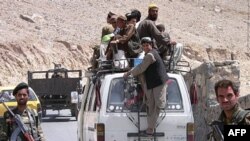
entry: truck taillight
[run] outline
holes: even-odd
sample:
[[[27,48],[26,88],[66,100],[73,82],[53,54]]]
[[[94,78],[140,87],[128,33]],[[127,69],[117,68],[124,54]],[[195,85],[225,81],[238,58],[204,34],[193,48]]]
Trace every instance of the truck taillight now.
[[[195,141],[194,138],[194,123],[187,123],[187,141]]]
[[[78,92],[76,91],[72,91],[71,94],[71,103],[78,103]]]
[[[97,134],[97,141],[105,141],[105,125],[102,123],[98,123],[96,124]]]

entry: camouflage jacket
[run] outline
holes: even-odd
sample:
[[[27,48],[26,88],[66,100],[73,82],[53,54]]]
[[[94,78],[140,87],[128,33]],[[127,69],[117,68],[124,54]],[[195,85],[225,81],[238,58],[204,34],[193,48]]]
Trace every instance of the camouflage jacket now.
[[[45,141],[43,134],[43,133],[36,111],[28,109],[28,108],[22,113],[19,112],[17,108],[12,109],[12,110],[14,114],[18,114],[20,115],[22,119],[24,124],[27,126],[30,133],[36,141]],[[4,114],[4,119],[5,121],[3,125],[3,133],[5,133],[6,139],[6,140],[10,140],[12,134],[18,126],[15,121],[15,120],[11,114],[7,111]],[[23,141],[25,141],[24,136],[21,132],[18,134],[18,138],[22,140]]]
[[[233,110],[233,113],[232,120],[228,120],[225,115],[224,111],[222,111],[220,116],[219,119],[221,122],[222,120],[225,125],[250,125],[250,111],[242,109],[239,105],[240,104],[236,104],[236,105]]]

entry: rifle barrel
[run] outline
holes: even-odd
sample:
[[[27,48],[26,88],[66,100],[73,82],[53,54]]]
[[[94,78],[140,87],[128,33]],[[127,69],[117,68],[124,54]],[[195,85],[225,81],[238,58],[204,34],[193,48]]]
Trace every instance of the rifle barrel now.
[[[6,102],[2,102],[5,108],[10,112],[12,116],[16,116],[15,115],[12,111],[5,103]]]

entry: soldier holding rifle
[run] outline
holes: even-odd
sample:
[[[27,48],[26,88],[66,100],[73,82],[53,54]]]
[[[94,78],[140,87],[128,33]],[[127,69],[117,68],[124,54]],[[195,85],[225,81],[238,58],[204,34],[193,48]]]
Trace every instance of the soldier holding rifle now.
[[[9,110],[4,113],[4,120],[7,122],[4,122],[3,129],[5,133],[6,137],[6,140],[14,141],[18,140],[25,141],[45,141],[38,117],[36,111],[32,110],[27,107],[27,102],[29,98],[29,86],[25,83],[21,83],[17,85],[13,91],[13,95],[15,96],[17,103],[17,107],[11,110],[8,106],[3,103],[7,110]]]

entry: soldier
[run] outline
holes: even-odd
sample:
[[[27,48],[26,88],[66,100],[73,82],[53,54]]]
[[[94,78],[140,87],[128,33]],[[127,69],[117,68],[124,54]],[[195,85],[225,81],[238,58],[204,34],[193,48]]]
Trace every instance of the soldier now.
[[[45,141],[42,130],[40,124],[40,122],[37,115],[38,115],[36,111],[32,110],[27,107],[27,103],[29,96],[29,92],[28,88],[29,86],[25,83],[22,82],[15,87],[13,91],[13,95],[15,96],[17,103],[17,107],[16,107],[11,111],[15,114],[20,115],[21,118],[23,122],[28,128],[28,130],[30,134],[34,139],[36,141]],[[17,122],[13,116],[9,111],[6,111],[4,114],[4,120],[7,122],[4,122],[3,129],[3,130],[6,134],[7,139],[10,140],[14,138],[17,138],[17,140],[26,141],[26,140],[23,133],[21,132],[17,132],[18,127]]]
[[[214,88],[215,90],[217,100],[219,104],[223,111],[222,111],[220,116],[219,119],[221,121],[225,124],[228,125],[233,125],[231,124],[238,125],[250,125],[250,111],[244,110],[241,108],[238,102],[239,93],[238,88],[232,81],[228,80],[221,80],[216,83]]]

